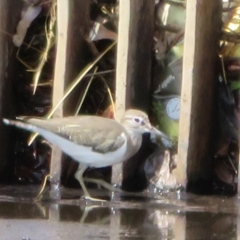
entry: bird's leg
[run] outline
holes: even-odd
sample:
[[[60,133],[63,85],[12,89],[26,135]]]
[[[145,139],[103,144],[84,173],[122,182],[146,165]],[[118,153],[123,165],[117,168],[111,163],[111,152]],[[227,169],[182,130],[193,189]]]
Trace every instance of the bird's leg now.
[[[106,200],[103,200],[95,198],[90,197],[90,196],[89,192],[88,192],[83,180],[83,175],[84,171],[88,168],[86,166],[82,166],[75,174],[75,177],[79,182],[81,186],[84,193],[84,198],[88,200],[95,201],[99,201],[103,202]]]
[[[90,196],[83,181],[83,175],[84,171],[88,168],[84,166],[83,166],[75,173],[75,177],[79,182],[81,186],[84,193],[85,198],[86,197],[90,197]]]
[[[107,182],[101,179],[85,178],[84,177],[84,181],[87,182],[98,184],[102,186],[106,189],[110,191],[113,191],[122,192],[124,191],[120,189],[113,186]]]
[[[95,209],[97,209],[101,208],[101,205],[97,204],[98,205],[89,205],[91,206],[85,205],[83,214],[80,220],[80,223],[84,223],[89,213],[90,212]],[[103,218],[101,216],[100,220],[96,218],[94,222],[97,224],[107,224],[105,223],[109,222],[110,218],[110,216],[107,216]]]

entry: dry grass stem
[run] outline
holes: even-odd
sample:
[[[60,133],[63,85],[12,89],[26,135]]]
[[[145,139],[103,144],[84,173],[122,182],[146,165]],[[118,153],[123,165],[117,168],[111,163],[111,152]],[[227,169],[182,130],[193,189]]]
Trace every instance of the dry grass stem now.
[[[56,5],[57,5],[56,1],[53,1],[50,11],[50,20],[48,25],[46,24],[45,28],[47,43],[46,41],[46,46],[44,50],[41,54],[39,61],[40,61],[36,69],[33,70],[34,72],[33,82],[34,84],[33,94],[35,94],[38,84],[43,68],[48,58],[49,52],[54,43],[55,37],[54,31],[54,27],[56,23]],[[32,71],[31,69],[30,71]]]
[[[65,93],[61,100],[55,105],[47,115],[46,118],[48,119],[52,117],[54,113],[57,109],[71,93],[75,88],[81,81],[85,76],[97,63],[97,62],[101,60],[104,55],[116,45],[116,42],[113,42],[110,46],[105,49],[94,61],[90,63],[83,69],[72,83],[68,88]],[[34,141],[38,134],[35,134],[31,136],[29,142],[28,140],[28,145],[31,145],[33,141]]]
[[[93,74],[89,81],[85,89],[84,93],[82,97],[77,105],[75,112],[74,116],[75,114],[75,116],[78,115],[79,112],[81,108],[87,94],[90,86],[94,78],[94,76]],[[98,67],[96,67],[94,71],[94,75],[97,71]]]

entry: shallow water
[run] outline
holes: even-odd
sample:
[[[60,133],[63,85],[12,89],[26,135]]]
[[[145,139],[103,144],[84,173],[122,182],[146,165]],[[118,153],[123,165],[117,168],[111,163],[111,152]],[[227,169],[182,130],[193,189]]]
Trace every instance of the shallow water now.
[[[34,202],[33,197],[38,189],[36,186],[0,186],[0,239],[7,240],[43,240],[50,239],[54,240],[77,239],[169,239],[224,239],[237,239],[240,234],[239,201],[237,197],[228,198],[224,197],[199,196],[183,193],[168,193],[156,196],[145,193],[136,195],[132,194],[127,195],[117,194],[109,201],[105,202],[91,202],[77,199],[75,195],[79,194],[79,190],[68,190],[68,196],[72,195],[76,199],[49,200]],[[94,195],[102,196],[104,192],[95,190],[90,192]]]

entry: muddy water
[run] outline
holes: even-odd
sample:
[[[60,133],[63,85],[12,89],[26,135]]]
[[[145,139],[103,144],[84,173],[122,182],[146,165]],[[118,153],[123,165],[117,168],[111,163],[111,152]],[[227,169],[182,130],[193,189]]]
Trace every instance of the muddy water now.
[[[199,196],[183,193],[168,193],[160,195],[155,195],[147,193],[132,195],[115,194],[110,201],[104,202],[87,202],[76,198],[79,191],[69,190],[75,199],[49,200],[34,202],[33,197],[36,191],[29,187],[24,186],[8,187],[0,186],[0,240],[50,240],[101,239],[164,239],[168,240],[173,239],[179,240],[190,239],[221,239],[225,240],[236,239],[240,236],[240,225],[239,210],[240,202],[237,197],[228,198],[222,197]],[[95,195],[99,196],[104,193],[90,191]]]

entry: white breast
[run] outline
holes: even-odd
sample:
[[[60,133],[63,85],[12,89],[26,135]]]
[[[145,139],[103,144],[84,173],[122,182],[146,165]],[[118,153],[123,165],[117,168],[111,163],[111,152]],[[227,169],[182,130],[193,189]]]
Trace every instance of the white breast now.
[[[95,168],[109,166],[123,161],[127,159],[126,158],[130,157],[128,153],[127,152],[127,145],[128,141],[127,137],[123,132],[122,135],[125,140],[124,144],[118,149],[116,151],[107,153],[103,153],[93,152],[91,148],[92,147],[87,147],[75,144],[75,143],[61,137],[51,132],[47,131],[43,129],[39,129],[38,132],[45,138],[50,142],[57,146],[65,153],[70,156],[75,160],[80,163],[84,164],[90,167],[97,167]]]

